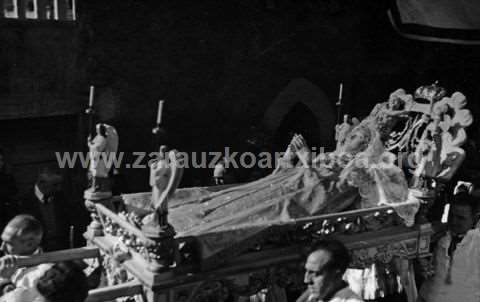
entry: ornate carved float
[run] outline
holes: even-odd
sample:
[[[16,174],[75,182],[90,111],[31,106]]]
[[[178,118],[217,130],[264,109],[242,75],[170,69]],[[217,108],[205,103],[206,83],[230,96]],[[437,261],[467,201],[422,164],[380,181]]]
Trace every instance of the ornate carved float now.
[[[111,285],[118,284],[114,295],[120,297],[132,294],[131,281],[135,283],[135,292],[147,302],[194,301],[246,301],[253,296],[260,298],[268,295],[275,301],[286,301],[303,287],[303,262],[309,246],[317,240],[328,237],[334,237],[344,242],[352,254],[352,267],[367,267],[373,263],[391,264],[393,259],[409,259],[430,257],[430,240],[434,230],[431,223],[419,218],[413,226],[406,227],[393,207],[385,206],[300,218],[269,224],[254,234],[239,240],[231,240],[240,229],[189,236],[177,235],[168,221],[166,201],[183,198],[191,189],[177,189],[182,170],[173,165],[163,167],[154,167],[151,182],[153,189],[153,210],[140,206],[131,200],[148,200],[152,193],[133,194],[86,202],[92,213],[92,222],[85,236],[91,245],[98,247],[105,260],[105,266],[113,276]],[[378,104],[367,119],[382,120],[383,127],[379,130],[389,151],[412,153],[418,164],[407,166],[411,182],[411,195],[424,203],[424,207],[434,200],[441,183],[449,180],[463,160],[464,152],[460,147],[466,138],[464,129],[472,122],[471,114],[465,107],[465,97],[458,92],[447,98],[444,91],[435,85],[417,89],[415,97],[400,89],[392,94],[388,102]],[[218,186],[202,189],[213,193],[226,187]],[[152,181],[163,175],[167,175],[165,183]],[[168,153],[168,157],[175,161],[175,153]],[[89,301],[97,301],[94,294]],[[122,291],[122,283],[127,284]]]

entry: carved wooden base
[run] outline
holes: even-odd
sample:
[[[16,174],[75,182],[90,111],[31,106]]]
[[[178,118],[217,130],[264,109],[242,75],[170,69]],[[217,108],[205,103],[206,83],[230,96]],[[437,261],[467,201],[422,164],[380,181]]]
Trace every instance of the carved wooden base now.
[[[305,289],[303,281],[304,268],[302,264],[306,256],[303,249],[312,238],[305,233],[317,233],[318,229],[314,227],[317,221],[304,222],[312,226],[306,229],[303,223],[298,222],[295,227],[291,226],[292,236],[286,230],[274,229],[280,238],[276,242],[270,232],[263,235],[270,240],[263,242],[263,250],[243,249],[238,255],[229,250],[228,261],[220,263],[206,271],[201,271],[202,263],[198,266],[191,266],[192,262],[182,262],[181,257],[176,258],[177,253],[182,256],[186,253],[199,255],[200,251],[194,247],[190,252],[184,251],[185,247],[198,241],[178,238],[174,239],[175,233],[172,227],[168,225],[163,228],[152,224],[142,227],[142,234],[136,233],[135,239],[120,240],[129,248],[132,258],[121,264],[143,284],[148,302],[161,302],[184,301],[194,302],[213,301],[227,301],[239,297],[246,299],[253,295],[269,301],[289,301],[290,297],[298,297]],[[350,221],[329,216],[328,220],[336,223],[337,238],[345,243],[352,255],[351,267],[364,268],[374,263],[387,264],[399,258],[409,260],[430,255],[429,250],[432,227],[428,224],[408,228],[400,225],[354,234],[342,232],[341,224]],[[114,250],[120,239],[126,234],[120,231],[125,225],[117,225],[121,220],[109,222],[114,229],[109,233],[109,223],[102,206],[96,206],[105,224],[105,236],[94,237],[91,241],[112,257],[116,257]],[[331,225],[322,223],[327,218],[318,220],[319,228],[332,230]],[[375,219],[386,218],[380,213],[372,212]],[[403,278],[403,282],[413,285],[411,279]],[[242,242],[247,246],[254,246],[253,242]],[[139,250],[135,248],[137,244],[143,247]],[[127,244],[129,240],[136,243],[132,245]],[[289,299],[285,299],[287,292]],[[180,250],[177,245],[183,246]]]
[[[97,213],[94,201],[88,199],[86,200],[85,201],[85,206],[90,213],[91,221],[91,222],[87,228],[86,234],[84,234],[90,238],[97,236],[103,236],[104,232],[103,231],[103,226]]]
[[[97,200],[106,199],[112,197],[111,186],[111,180],[107,177],[92,177],[94,176],[90,177],[90,185],[89,189],[85,190],[84,193],[84,198],[86,199],[93,200]]]
[[[169,268],[173,264],[177,248],[174,238],[175,234],[174,228],[169,224],[163,226],[157,225],[144,225],[142,228],[142,232],[152,241],[144,245],[147,251],[149,263],[148,269],[153,272],[158,272]]]
[[[87,227],[87,231],[85,232],[85,236],[88,238],[90,238],[98,236],[102,236],[104,235],[102,225],[92,221],[92,223]]]

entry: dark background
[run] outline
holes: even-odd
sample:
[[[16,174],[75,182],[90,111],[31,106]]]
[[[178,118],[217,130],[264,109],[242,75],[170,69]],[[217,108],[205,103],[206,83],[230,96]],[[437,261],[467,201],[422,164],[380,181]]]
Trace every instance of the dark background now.
[[[436,80],[450,92],[461,91],[468,97],[471,110],[478,116],[480,57],[479,47],[413,41],[401,37],[394,31],[387,17],[388,2],[375,0],[313,1],[262,0],[222,1],[141,1],[124,0],[120,1],[78,1],[78,21],[24,20],[0,19],[0,145],[4,148],[21,192],[31,187],[39,170],[46,166],[55,168],[55,151],[86,151],[87,123],[83,112],[88,102],[89,85],[96,86],[96,107],[100,120],[115,125],[120,135],[120,152],[153,151],[151,129],[154,125],[158,99],[165,99],[164,126],[168,134],[168,144],[182,151],[220,151],[225,145],[240,151],[262,148],[282,151],[292,132],[302,132],[312,145],[331,147],[339,83],[344,82],[344,111],[360,117],[368,114],[375,103],[386,100],[391,92],[400,87],[412,92],[418,86],[432,83]],[[71,200],[80,202],[85,185],[85,171],[78,167],[62,170]],[[127,181],[122,190],[130,192],[148,190],[148,169],[126,169],[121,171]],[[182,186],[209,184],[212,171],[207,169],[189,169],[185,174]],[[286,110],[275,102],[285,90],[300,101]],[[251,137],[261,140],[266,137],[269,145],[262,147],[245,144]],[[276,123],[265,126],[267,110],[279,116]],[[319,92],[326,97],[318,100],[325,111],[318,112],[313,105]],[[236,181],[248,180],[248,170],[236,174]],[[475,122],[470,131],[475,139],[477,126]]]

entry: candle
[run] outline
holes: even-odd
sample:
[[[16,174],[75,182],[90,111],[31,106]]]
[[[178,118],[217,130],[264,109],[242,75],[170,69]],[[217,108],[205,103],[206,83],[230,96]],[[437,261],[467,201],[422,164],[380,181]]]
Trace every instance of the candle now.
[[[72,249],[74,248],[74,232],[75,234],[74,226],[72,225],[70,226],[69,239],[69,248]]]
[[[343,83],[340,83],[339,94],[339,99],[338,97],[339,102],[341,102],[343,94]]]
[[[90,90],[89,103],[89,107],[91,108],[93,107],[94,93],[94,86],[90,86]]]
[[[163,105],[164,101],[162,100],[160,100],[158,105],[157,120],[157,121],[158,126],[161,122],[162,116]]]

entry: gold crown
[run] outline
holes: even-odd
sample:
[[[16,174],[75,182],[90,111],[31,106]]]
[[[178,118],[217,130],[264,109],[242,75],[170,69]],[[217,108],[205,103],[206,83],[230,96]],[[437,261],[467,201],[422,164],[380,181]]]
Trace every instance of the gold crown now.
[[[422,86],[416,89],[415,93],[414,95],[415,99],[421,99],[429,101],[431,103],[437,102],[438,101],[445,97],[447,92],[445,88],[438,86],[438,81],[437,81],[431,85],[427,86]]]

